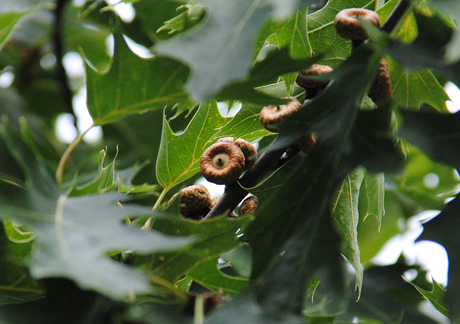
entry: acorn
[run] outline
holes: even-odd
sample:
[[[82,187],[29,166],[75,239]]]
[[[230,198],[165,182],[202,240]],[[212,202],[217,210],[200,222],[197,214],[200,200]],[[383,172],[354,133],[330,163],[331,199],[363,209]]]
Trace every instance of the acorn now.
[[[374,80],[368,92],[368,95],[377,106],[393,99],[393,93],[390,75],[389,74],[388,63],[386,59],[382,59],[379,66],[377,75]]]
[[[324,81],[310,78],[310,76],[316,76],[321,74],[328,73],[332,72],[333,70],[330,66],[317,64],[313,64],[309,69],[299,71],[298,75],[296,79],[296,83],[301,87],[307,90],[321,90],[325,88],[330,81]]]
[[[315,137],[313,133],[312,133],[305,135],[300,138],[296,141],[296,145],[302,152],[306,154],[310,153],[310,152],[316,141]]]
[[[207,188],[202,184],[197,184],[182,189],[170,199],[170,203],[179,196],[180,198],[180,211],[182,216],[193,219],[198,220],[202,218],[209,212],[212,207],[211,198],[210,194]]]
[[[231,184],[237,180],[245,168],[245,158],[243,153],[239,147],[232,143],[220,142],[222,143],[216,143],[207,148],[202,155],[200,159],[200,170],[204,178],[211,182],[218,184]]]
[[[263,107],[262,111],[261,111],[259,119],[264,128],[270,131],[275,132],[279,132],[278,124],[297,111],[302,107],[301,103],[296,99],[292,99],[288,104],[284,105],[276,106],[271,106],[273,105]]]
[[[238,138],[234,143],[236,146],[240,148],[243,153],[245,157],[245,170],[249,169],[250,168],[254,165],[257,160],[258,156],[257,155],[257,151],[254,145],[247,141],[241,138]]]
[[[334,22],[334,26],[336,31],[339,36],[345,39],[349,39],[355,41],[363,41],[369,37],[362,27],[360,22],[357,18],[367,21],[380,28],[380,18],[378,14],[374,11],[361,8],[351,8],[340,11],[336,16]]]
[[[258,198],[255,196],[250,196],[243,201],[239,209],[239,217],[243,216],[248,215],[252,216],[254,213],[258,203]]]

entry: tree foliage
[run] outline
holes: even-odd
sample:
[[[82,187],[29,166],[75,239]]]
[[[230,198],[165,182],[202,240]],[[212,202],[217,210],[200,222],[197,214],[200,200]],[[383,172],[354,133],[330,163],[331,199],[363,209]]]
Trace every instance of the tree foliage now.
[[[0,323],[356,323],[437,323],[433,316],[442,314],[457,324],[460,320],[459,240],[457,235],[459,206],[460,128],[459,113],[448,112],[444,85],[449,81],[460,85],[458,21],[460,7],[455,1],[361,0],[178,1],[174,0],[104,1],[73,1],[3,0],[0,11]],[[259,161],[237,181],[227,186],[221,199],[206,217],[198,221],[182,217],[177,191],[200,180],[200,157],[209,145],[224,137],[242,138],[258,144]],[[449,256],[449,279],[447,287],[429,278],[427,269],[401,255],[396,263],[382,266],[372,260],[391,238],[408,231],[408,222],[426,210],[439,210],[439,216],[425,223],[420,240],[432,240],[444,246]],[[354,6],[377,11],[383,23],[381,28],[362,23],[371,39],[358,47],[336,35],[333,23],[338,11]],[[278,135],[263,128],[258,116],[264,106],[285,104],[290,96],[304,102],[301,109],[281,122]],[[323,77],[330,85],[314,97],[296,84],[297,72],[317,63],[330,65],[335,71]],[[388,61],[394,96],[392,100],[376,106],[367,95],[382,57]],[[56,130],[60,118],[71,116],[77,127],[81,118],[76,98],[86,94],[86,107],[93,123],[67,144]],[[226,217],[249,193],[259,198],[254,215]],[[290,155],[288,150],[298,139],[314,133],[315,143],[309,151]],[[103,136],[95,142],[85,141],[88,131],[101,126]],[[122,8],[130,7],[135,16],[123,19]],[[421,309],[424,302],[432,305],[431,316]],[[435,185],[426,185],[427,176],[439,180]],[[77,74],[71,63],[84,63]]]

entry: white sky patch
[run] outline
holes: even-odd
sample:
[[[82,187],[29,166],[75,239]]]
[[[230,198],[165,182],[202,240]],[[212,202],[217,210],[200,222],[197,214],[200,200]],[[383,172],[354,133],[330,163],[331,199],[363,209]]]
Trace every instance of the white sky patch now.
[[[415,241],[421,234],[424,231],[421,222],[425,222],[439,214],[439,211],[430,210],[421,213],[411,218],[407,223],[408,230],[403,234],[397,235],[388,241],[379,253],[373,258],[371,262],[377,265],[387,265],[395,263],[403,252],[409,263],[417,263],[421,265],[422,269],[428,270],[428,281],[432,278],[442,285],[446,287],[448,279],[448,266],[449,266],[447,253],[441,245],[435,242],[425,240],[416,242]]]
[[[74,116],[68,113],[64,113],[59,115],[56,120],[55,131],[57,136],[59,140],[65,143],[70,143],[78,136],[78,132],[75,126],[74,125]]]
[[[124,38],[128,46],[131,50],[131,51],[137,55],[142,58],[147,58],[145,59],[151,58],[154,56],[152,52],[150,51],[145,47],[133,41],[133,40],[126,36],[124,36]]]
[[[63,60],[63,64],[65,68],[67,74],[69,78],[85,77],[85,68],[84,61],[80,54],[76,52],[69,52],[64,55]]]
[[[449,81],[445,86],[444,88],[451,100],[446,102],[447,107],[451,113],[455,113],[460,110],[460,89],[453,83]]]
[[[124,22],[129,23],[134,19],[135,15],[135,11],[132,5],[132,3],[126,3],[119,0],[106,0],[106,1],[109,5],[113,6],[113,10],[117,13]]]
[[[87,109],[86,100],[87,93],[85,88],[83,88],[73,97],[73,105],[75,114],[77,117],[77,125],[80,133],[85,131],[93,125],[93,120]],[[99,141],[102,137],[102,128],[99,126],[94,127],[85,135],[84,140],[91,143]]]
[[[6,71],[0,74],[0,87],[2,88],[6,88],[10,87],[14,80],[15,76],[13,72],[11,71]]]

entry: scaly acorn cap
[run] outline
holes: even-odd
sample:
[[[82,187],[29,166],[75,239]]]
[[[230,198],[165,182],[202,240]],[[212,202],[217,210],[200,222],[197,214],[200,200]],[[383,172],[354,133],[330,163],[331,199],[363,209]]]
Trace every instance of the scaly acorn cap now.
[[[247,141],[241,138],[238,138],[234,143],[236,146],[240,148],[243,153],[245,157],[245,170],[249,169],[250,168],[254,165],[258,158],[257,151],[254,145]]]
[[[243,152],[234,143],[228,143],[223,142],[219,143],[215,143],[205,150],[200,159],[200,170],[204,178],[211,182],[218,184],[230,184],[236,181],[244,170],[245,164],[245,158]]]
[[[296,79],[296,83],[301,87],[307,90],[321,90],[325,88],[330,81],[325,81],[308,78],[311,76],[315,76],[326,73],[329,73],[333,71],[333,69],[326,65],[314,64],[308,69],[299,71],[298,75]]]
[[[357,41],[362,41],[368,38],[368,35],[362,27],[358,17],[363,20],[367,21],[373,24],[377,27],[380,27],[380,17],[376,12],[369,10],[361,8],[350,8],[340,11],[336,16],[334,22],[334,26],[337,33],[341,38]]]
[[[201,184],[197,184],[184,188],[181,190],[171,198],[170,203],[179,196],[180,198],[180,211],[182,216],[193,219],[198,220],[202,218],[210,211],[211,207],[211,198],[210,194],[208,190],[205,186]]]
[[[239,217],[246,215],[251,215],[251,217],[254,213],[258,203],[258,198],[255,196],[250,196],[243,201],[239,209]]]
[[[304,153],[306,154],[310,153],[311,150],[316,142],[315,135],[312,133],[309,134],[305,135],[298,139],[296,143],[297,147]]]
[[[302,107],[301,103],[296,99],[292,99],[288,104],[284,105],[276,106],[271,106],[273,105],[263,107],[262,111],[261,111],[259,119],[264,128],[270,131],[275,132],[279,132],[279,128],[277,126],[279,123],[297,111]]]
[[[381,59],[377,75],[374,80],[368,92],[368,95],[377,106],[383,103],[393,99],[393,93],[390,75],[389,76],[388,63],[386,59]]]

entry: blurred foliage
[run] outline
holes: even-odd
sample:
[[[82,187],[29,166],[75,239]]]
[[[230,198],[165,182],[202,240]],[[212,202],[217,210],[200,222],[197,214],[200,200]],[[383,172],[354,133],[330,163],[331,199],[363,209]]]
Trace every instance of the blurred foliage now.
[[[332,23],[338,10],[360,6],[378,12],[384,24],[402,0],[301,0],[233,1],[127,0],[119,2],[85,1],[2,0],[0,4],[0,309],[0,323],[356,323],[437,323],[419,308],[427,300],[436,312],[460,323],[460,242],[458,238],[460,143],[460,113],[448,112],[443,85],[448,81],[460,85],[458,57],[460,5],[450,0],[413,1],[390,35],[366,24],[371,40],[353,51],[350,41],[337,37]],[[219,138],[233,136],[259,143],[259,155],[283,148],[314,132],[316,141],[312,149],[278,165],[247,191],[260,199],[254,215],[235,218],[219,217],[197,221],[181,217],[178,199],[169,199],[180,189],[200,180],[199,159],[204,150]],[[372,260],[392,238],[407,232],[413,217],[426,210],[440,211],[437,217],[422,225],[426,228],[419,239],[436,241],[446,248],[449,258],[448,287],[429,280],[422,265],[408,261],[402,254],[395,264],[378,266]],[[287,103],[287,97],[305,98],[304,90],[295,83],[297,71],[316,63],[332,65],[329,88],[304,103],[302,109],[282,122],[279,135],[263,129],[258,115],[263,106]],[[394,94],[393,101],[376,107],[366,95],[382,57],[388,59]],[[63,117],[70,118],[65,130],[80,133],[69,145],[56,130]],[[99,125],[103,135],[91,142],[84,133]],[[122,20],[117,12],[130,7],[135,16]],[[92,126],[82,129],[83,113],[92,118]]]

